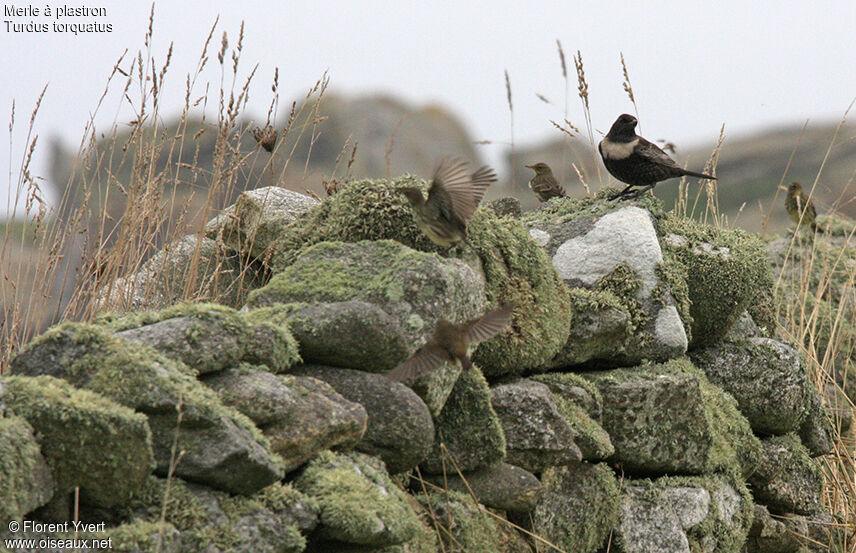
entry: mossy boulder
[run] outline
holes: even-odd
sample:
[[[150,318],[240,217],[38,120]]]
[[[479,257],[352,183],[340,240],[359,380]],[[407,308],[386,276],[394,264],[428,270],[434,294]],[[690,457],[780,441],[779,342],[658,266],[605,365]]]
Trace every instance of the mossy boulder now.
[[[686,553],[697,551],[740,551],[753,520],[754,508],[750,494],[740,478],[721,474],[693,477],[666,477],[653,480],[625,480],[621,498],[620,521],[615,531],[614,549],[620,553],[641,552]]]
[[[846,549],[848,535],[846,527],[827,514],[823,513],[807,516],[792,514],[780,517],[773,517],[765,506],[756,504],[754,521],[749,533],[745,548],[745,553],[821,553],[826,552],[843,553]]]
[[[80,486],[82,500],[95,506],[110,507],[126,501],[143,483],[154,467],[152,451],[152,437],[144,416],[88,390],[77,390],[64,381],[48,376],[31,377],[13,376],[5,378],[6,392],[4,401],[11,412],[25,419],[32,426],[51,471],[59,495]],[[33,467],[33,459],[28,463]]]
[[[514,528],[485,512],[484,508],[474,502],[470,496],[456,492],[441,491],[418,495],[417,498],[433,516],[440,529],[439,535],[442,542],[442,550],[448,553],[530,553],[531,549],[522,536]]]
[[[686,269],[686,281],[688,288],[692,326],[690,348],[713,344],[724,336],[745,310],[750,307],[756,308],[763,297],[771,297],[773,282],[763,243],[756,237],[742,230],[719,229],[670,214],[665,214],[659,221],[659,231],[663,237],[664,249],[670,252]]]
[[[795,513],[805,515],[815,514],[821,511],[821,495],[823,491],[823,477],[818,461],[812,459],[795,434],[776,436],[762,440],[764,452],[761,464],[749,480],[753,487],[753,493],[757,502],[766,505],[771,512],[778,514]]]
[[[318,452],[335,447],[350,448],[357,444],[365,433],[368,418],[364,406],[341,397],[329,384],[313,378],[288,375],[275,375],[260,367],[244,365],[237,368],[219,372],[205,379],[204,383],[216,391],[224,404],[233,407],[250,418],[260,428],[270,441],[271,449],[283,459],[287,473],[310,459]]]
[[[734,468],[745,462],[745,471],[750,472],[759,447],[744,418],[711,388],[703,374],[686,359],[677,359],[664,364],[647,365],[631,369],[618,369],[584,374],[597,387],[603,399],[603,427],[609,435],[615,450],[611,460],[622,464],[623,468],[632,474],[659,474],[672,473],[699,474],[719,469]],[[742,451],[739,456],[734,449]]]
[[[606,544],[606,540],[618,520],[619,494],[619,484],[613,471],[605,464],[574,463],[568,466],[552,467],[546,470],[542,476],[544,491],[532,515],[534,532],[566,551],[585,553],[597,551]]]
[[[712,382],[730,393],[737,401],[741,411],[749,421],[754,431],[760,434],[783,434],[797,430],[810,408],[813,396],[818,395],[809,379],[807,371],[797,351],[791,346],[770,338],[759,337],[735,342],[725,342],[693,352],[691,356],[694,362]]]
[[[625,364],[634,364],[644,359],[664,361],[686,352],[688,339],[684,321],[688,316],[683,268],[662,250],[656,228],[656,217],[663,209],[657,204],[645,207],[611,203],[599,197],[580,200],[562,199],[553,202],[546,208],[526,216],[524,220],[535,240],[544,247],[561,277],[572,290],[572,303],[575,317],[570,330],[571,337],[562,353],[549,364],[553,367],[572,365],[595,359],[615,360]]]
[[[304,535],[309,533],[317,526],[319,508],[317,502],[287,484],[276,483],[250,496],[232,496],[174,478],[169,480],[151,477],[130,502],[116,509],[117,516],[124,518],[133,517],[139,531],[131,533],[134,526],[123,530],[121,526],[108,532],[122,531],[130,538],[146,536],[155,524],[159,524],[163,515],[164,523],[180,532],[181,551],[231,551],[248,553],[252,551],[298,553],[304,550],[306,543]]]
[[[294,365],[301,362],[300,347],[291,330],[287,320],[279,315],[275,308],[264,308],[243,312],[244,319],[250,325],[251,335],[247,340],[243,360],[253,364],[267,366],[272,372],[279,373],[286,372]]]
[[[214,304],[187,304],[169,308],[160,312],[138,313],[112,322],[111,327],[117,330],[116,334],[119,338],[148,345],[168,358],[181,362],[201,374],[218,371],[236,365],[244,357],[246,345],[251,335],[250,328],[242,317],[232,309]]]
[[[546,385],[527,379],[521,379],[512,382],[493,386],[491,390],[491,404],[499,419],[505,436],[508,462],[533,472],[539,473],[549,466],[562,465],[582,459],[582,455],[575,441],[575,433],[557,406],[552,394]]]
[[[330,336],[343,332],[341,317],[336,325],[331,325],[328,316],[320,317],[319,326],[313,326],[313,320],[301,316],[299,308],[293,318],[299,336],[311,337],[301,355],[308,361],[327,359],[332,355],[354,367],[378,372],[390,369],[433,335],[437,322],[441,319],[459,322],[480,316],[485,308],[484,283],[481,275],[461,261],[414,250],[392,240],[352,242],[323,242],[308,248],[300,254],[290,266],[272,278],[268,285],[252,293],[247,306],[254,308],[290,303],[316,304],[335,304],[357,301],[375,305],[395,322],[381,321],[393,338],[378,343],[391,347],[389,353],[353,338],[349,340]],[[363,310],[350,309],[344,315],[369,319],[368,323],[378,323],[378,314]],[[319,349],[340,346],[345,350],[314,355]],[[345,330],[361,333],[358,321],[348,324]],[[402,355],[401,342],[409,346]]]
[[[216,394],[197,380],[194,372],[181,363],[167,358],[145,345],[120,339],[103,327],[77,323],[64,323],[34,340],[20,355],[26,361],[13,361],[13,371],[30,375],[45,374],[61,377],[76,386],[94,391],[120,404],[146,414],[152,434],[152,441],[158,474],[167,474],[172,463],[176,428],[180,428],[176,450],[185,452],[175,468],[175,475],[234,493],[253,493],[283,476],[283,461],[269,450],[267,440],[248,418],[237,411],[222,404]],[[45,363],[34,363],[33,359],[42,359]]]
[[[445,256],[459,257],[483,273],[487,284],[487,295],[490,304],[511,303],[517,306],[512,323],[513,331],[481,344],[474,357],[488,375],[514,373],[539,367],[551,359],[567,341],[570,312],[566,292],[544,252],[532,240],[522,225],[512,218],[501,218],[489,209],[478,209],[469,226],[469,240],[471,244],[445,251],[431,242],[416,226],[412,210],[398,189],[409,186],[428,187],[426,181],[407,175],[394,179],[363,180],[347,183],[334,195],[302,216],[284,235],[270,261],[274,272],[280,272],[294,262],[303,249],[323,241],[358,242],[362,240],[394,240],[408,247],[425,252],[440,252]]]
[[[417,514],[407,501],[405,493],[394,485],[380,460],[360,453],[340,454],[325,451],[311,461],[294,482],[295,487],[316,501],[320,510],[320,522],[318,531],[322,537],[350,543],[380,547],[399,544],[409,541],[420,530],[421,524]]]
[[[16,416],[0,417],[0,481],[3,485],[0,489],[0,524],[4,525],[11,520],[21,520],[25,514],[48,502],[54,494],[54,481],[49,467],[41,453],[39,444],[33,434],[33,427],[24,419]]]
[[[462,372],[442,410],[435,420],[435,439],[431,452],[422,464],[420,469],[430,474],[456,473],[455,464],[460,471],[470,471],[502,461],[506,455],[506,442],[502,426],[491,404],[491,392],[484,377],[478,369],[474,368]],[[454,465],[448,457],[454,458]]]

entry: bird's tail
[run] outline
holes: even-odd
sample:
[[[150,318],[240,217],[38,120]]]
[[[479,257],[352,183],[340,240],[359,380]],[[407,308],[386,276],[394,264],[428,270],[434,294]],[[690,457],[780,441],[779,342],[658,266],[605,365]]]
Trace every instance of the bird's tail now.
[[[706,174],[698,172],[696,172],[685,170],[684,173],[685,176],[689,176],[694,177],[707,179],[712,180],[717,180],[717,178],[711,175]]]

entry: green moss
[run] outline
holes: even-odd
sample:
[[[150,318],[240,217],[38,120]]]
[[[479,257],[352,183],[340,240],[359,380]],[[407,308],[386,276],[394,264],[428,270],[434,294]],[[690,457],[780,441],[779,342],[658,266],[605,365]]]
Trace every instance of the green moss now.
[[[84,498],[96,505],[110,507],[124,501],[144,480],[154,467],[152,451],[152,437],[144,416],[90,391],[78,390],[61,380],[47,376],[30,377],[12,376],[5,379],[6,389],[4,400],[8,409],[27,420],[34,428],[43,453],[50,467],[59,492],[65,492],[79,485]]]
[[[247,343],[245,361],[259,365],[265,365],[277,373],[285,372],[293,366],[301,362],[298,342],[291,333],[287,319],[287,315],[277,306],[252,310],[243,314],[245,321],[251,326],[252,334]]]
[[[229,307],[213,303],[192,303],[182,302],[161,310],[151,311],[139,311],[123,313],[107,313],[99,315],[95,320],[95,324],[106,326],[113,333],[140,327],[178,317],[190,317],[203,321],[210,321],[219,322],[236,334],[246,332],[246,327],[237,311]]]
[[[390,301],[398,301],[402,295],[401,283],[396,277],[404,270],[416,271],[436,258],[436,254],[429,254],[411,249],[391,240],[376,241],[372,250],[375,273],[369,274],[363,265],[351,263],[345,258],[338,258],[343,242],[321,242],[302,250],[301,254],[312,254],[312,261],[293,265],[273,277],[267,286],[250,294],[247,305],[255,307],[268,306],[277,303],[289,303],[297,299],[308,302],[339,302],[367,296],[378,296]]]
[[[657,284],[652,292],[652,298],[662,306],[669,305],[669,298],[673,299],[680,318],[687,334],[688,341],[692,343],[692,334],[693,320],[690,295],[689,291],[687,267],[679,261],[671,250],[667,248],[662,251],[664,260],[656,266],[655,271],[657,278]]]
[[[4,524],[8,521],[22,518],[25,514],[49,500],[54,493],[52,477],[33,435],[33,429],[23,418],[12,416],[0,417],[0,481],[3,485],[0,489],[0,524]]]
[[[635,270],[622,262],[611,271],[597,280],[594,285],[595,290],[612,293],[618,298],[623,308],[630,316],[630,328],[632,332],[636,332],[646,326],[650,320],[650,316],[636,297],[641,284],[639,277]]]
[[[270,260],[274,272],[279,272],[292,263],[301,250],[323,241],[357,242],[363,240],[395,240],[413,249],[430,252],[441,251],[417,228],[412,210],[407,201],[396,189],[410,186],[427,187],[427,182],[411,175],[404,175],[394,180],[378,179],[366,179],[347,183],[333,196],[300,216],[297,221],[286,228]]]
[[[393,484],[379,460],[360,453],[338,454],[326,450],[316,456],[293,483],[298,489],[316,500],[320,508],[321,532],[325,537],[353,543],[378,546],[394,545],[410,540],[420,528],[420,522],[417,515],[409,505],[404,493]]]
[[[433,523],[440,527],[439,534],[443,551],[447,553],[510,553],[521,551],[522,541],[512,528],[494,518],[465,494],[445,490],[440,492],[431,492],[426,495],[422,494],[415,496],[433,518]]]
[[[181,539],[177,533],[175,527],[168,523],[153,522],[138,520],[109,529],[105,532],[89,533],[79,536],[79,539],[91,539],[95,540],[110,539],[111,550],[120,553],[137,553],[156,550],[171,551],[177,546]]]
[[[504,433],[499,420],[490,403],[490,390],[484,376],[475,368],[461,373],[439,415],[435,419],[435,441],[434,448],[422,465],[427,472],[438,474],[452,466],[447,456],[452,455],[461,471],[468,471],[503,460],[507,451]],[[444,452],[441,445],[445,446],[448,454]]]
[[[129,502],[116,511],[122,517],[139,517],[141,529],[146,529],[145,522],[153,523],[159,521],[163,513],[164,521],[182,532],[183,542],[194,550],[201,551],[213,546],[217,550],[227,551],[239,546],[245,546],[249,536],[242,532],[242,518],[262,510],[268,510],[276,515],[290,512],[293,508],[312,514],[317,514],[319,508],[316,502],[287,484],[275,483],[249,497],[235,496],[199,487],[192,488],[182,480],[175,478],[168,480],[151,476]],[[281,529],[282,535],[275,540],[286,552],[297,553],[305,549],[305,539],[292,523]]]
[[[614,473],[606,464],[579,463],[564,467],[550,467],[542,474],[542,483],[545,489],[544,497],[533,513],[534,531],[569,552],[589,553],[599,550],[617,523],[619,514],[619,486]]]
[[[741,230],[718,229],[683,218],[668,214],[658,220],[659,233],[667,238],[663,242],[664,249],[686,268],[690,314],[692,318],[692,348],[712,343],[722,338],[743,311],[772,289],[773,282],[764,245],[759,239]],[[674,240],[669,238],[673,233],[684,239]]]
[[[512,321],[512,330],[480,344],[473,355],[473,360],[480,365],[488,376],[496,376],[509,373],[516,374],[545,365],[563,348],[568,338],[572,316],[567,288],[558,275],[545,251],[533,241],[527,230],[516,219],[499,217],[491,210],[479,209],[469,226],[469,240],[480,258],[485,276],[488,301],[491,305],[510,303],[516,306]]]
[[[554,395],[555,402],[560,413],[574,432],[574,440],[586,460],[604,460],[611,456],[615,451],[609,436],[603,428],[589,416],[583,408],[560,396]]]
[[[525,222],[542,221],[553,223],[562,223],[583,218],[599,218],[608,213],[626,207],[626,203],[606,201],[606,197],[618,191],[610,188],[602,190],[593,196],[581,198],[559,198],[542,205],[540,209],[536,211],[524,213],[520,219]],[[660,217],[664,215],[663,203],[654,196],[645,195],[633,201],[633,204],[649,211],[656,217]]]

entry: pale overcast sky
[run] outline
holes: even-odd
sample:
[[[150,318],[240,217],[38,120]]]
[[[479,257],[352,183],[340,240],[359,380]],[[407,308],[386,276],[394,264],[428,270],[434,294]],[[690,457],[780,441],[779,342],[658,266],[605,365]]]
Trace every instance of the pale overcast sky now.
[[[175,44],[162,115],[177,113],[184,101],[184,76],[193,71],[211,24],[220,16],[212,47],[212,62],[224,30],[234,46],[242,20],[245,25],[242,77],[257,63],[259,67],[250,96],[250,114],[263,118],[269,104],[272,74],[278,66],[281,96],[286,102],[304,93],[327,69],[333,91],[347,93],[388,92],[414,104],[440,103],[466,122],[475,140],[509,141],[509,125],[503,71],[510,73],[515,107],[515,140],[521,145],[556,135],[549,120],[561,117],[564,92],[555,41],[560,38],[568,56],[580,49],[584,60],[594,127],[605,131],[617,115],[633,109],[623,89],[619,53],[624,52],[638,104],[643,132],[651,139],[666,137],[685,146],[714,140],[724,122],[727,136],[743,135],[773,125],[839,119],[856,94],[856,1],[802,2],[728,0],[716,2],[574,2],[498,0],[489,2],[321,1],[310,2],[161,1],[155,5],[153,55],[162,64],[171,41]],[[4,17],[0,55],[0,114],[7,134],[12,102],[16,102],[16,121],[10,146],[0,147],[0,162],[10,176],[0,180],[0,213],[6,202],[6,185],[16,182],[30,112],[41,89],[49,83],[36,124],[41,146],[35,153],[36,172],[45,173],[49,138],[56,136],[76,147],[115,61],[127,47],[132,55],[142,48],[151,2],[108,0],[90,6],[106,8],[108,16],[94,20],[112,25],[112,33],[86,34],[12,32],[7,23],[48,22],[48,17]],[[104,131],[117,116],[118,98],[110,96],[96,115],[96,128]],[[573,81],[570,118],[579,127],[584,121]],[[210,63],[205,76],[218,89],[217,63]],[[502,146],[487,146],[485,156],[499,162]],[[558,104],[550,107],[536,98],[538,92]],[[34,7],[65,5],[39,2]]]

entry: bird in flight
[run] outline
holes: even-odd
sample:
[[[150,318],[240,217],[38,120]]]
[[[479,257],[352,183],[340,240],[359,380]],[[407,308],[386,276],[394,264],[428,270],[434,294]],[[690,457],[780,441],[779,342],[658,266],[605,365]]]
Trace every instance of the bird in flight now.
[[[657,182],[676,177],[688,176],[716,180],[716,177],[702,173],[690,171],[681,167],[660,148],[644,138],[636,134],[635,129],[638,122],[635,116],[623,113],[616,120],[605,137],[599,144],[598,148],[606,168],[614,177],[628,186],[620,192],[610,197],[609,200],[635,198],[655,186]]]
[[[427,200],[418,187],[404,187],[397,190],[406,197],[414,211],[417,225],[433,242],[441,246],[449,247],[466,240],[468,224],[487,189],[497,178],[493,170],[487,166],[480,167],[473,173],[469,174],[467,162],[459,158],[448,158],[440,163],[435,170],[429,190]]]
[[[493,337],[510,325],[513,308],[511,305],[505,305],[478,318],[457,324],[444,320],[440,320],[431,339],[413,355],[386,374],[389,379],[397,381],[410,381],[434,371],[447,362],[459,361],[464,371],[473,367],[468,352],[469,346],[477,344]]]

